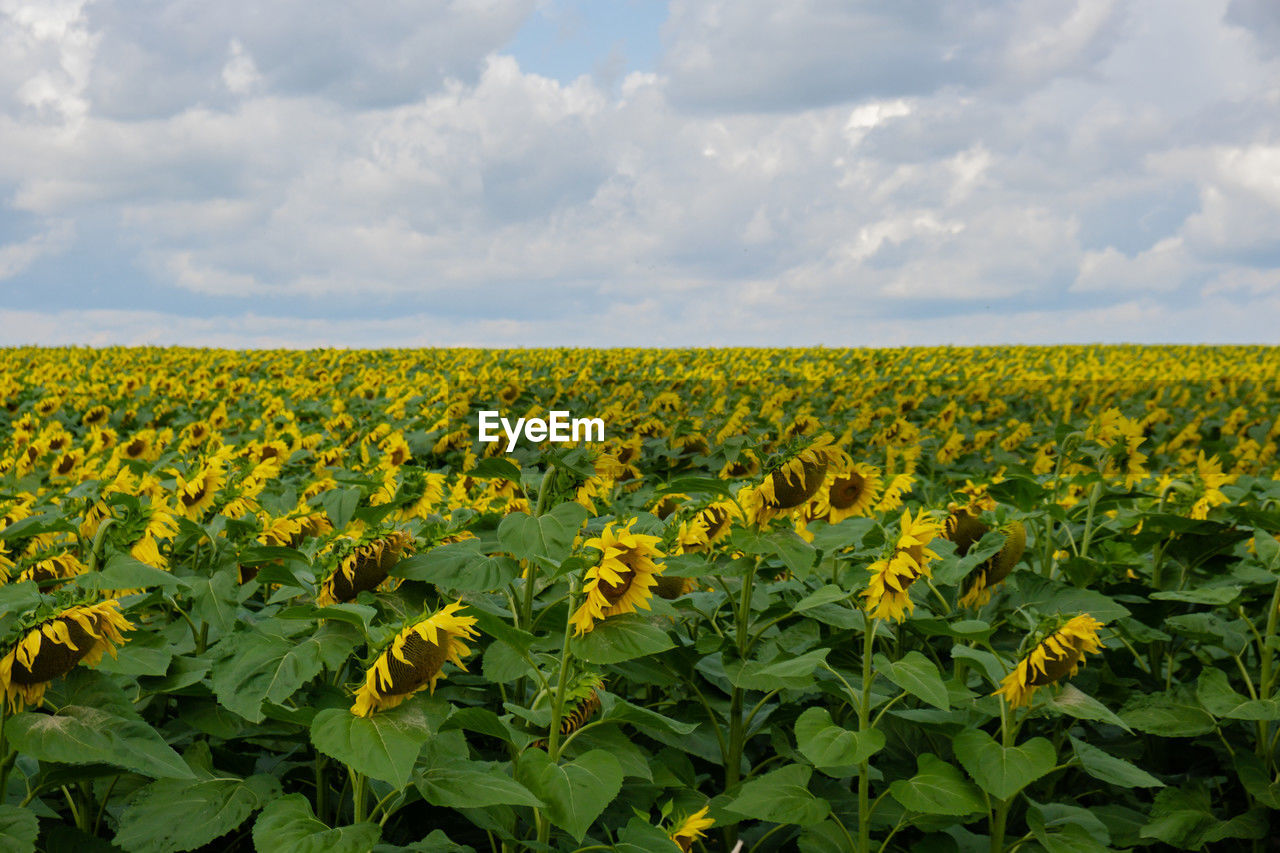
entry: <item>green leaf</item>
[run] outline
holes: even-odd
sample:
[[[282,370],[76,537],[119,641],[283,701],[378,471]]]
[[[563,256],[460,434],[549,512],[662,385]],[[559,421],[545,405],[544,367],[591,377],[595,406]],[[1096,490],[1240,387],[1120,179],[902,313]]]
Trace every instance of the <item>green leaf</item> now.
[[[811,545],[791,530],[773,532],[766,539],[772,551],[780,557],[787,568],[798,578],[803,579],[809,575],[816,560],[816,551]]]
[[[807,596],[793,606],[793,611],[802,612],[824,605],[847,600],[851,596],[849,592],[837,586],[828,584]]]
[[[769,691],[782,688],[798,689],[813,686],[813,672],[825,662],[826,655],[830,653],[831,649],[817,649],[794,657],[783,654],[779,660],[766,664],[753,660],[744,662],[738,669],[727,672],[732,682],[743,689]]]
[[[824,820],[831,811],[829,802],[815,796],[807,788],[812,771],[809,767],[792,764],[768,773],[745,783],[735,799],[723,807],[726,811],[767,822],[805,826],[816,824]]]
[[[265,807],[255,823],[252,835],[255,847],[261,851],[289,851],[293,853],[367,853],[379,840],[382,828],[376,823],[364,822],[333,829],[316,818],[306,797],[301,794],[292,794],[272,801]]]
[[[3,803],[0,807],[0,846],[11,853],[32,853],[35,849],[36,840],[39,834],[39,826],[35,813],[29,809]]]
[[[1266,767],[1255,754],[1241,750],[1235,754],[1234,763],[1237,775],[1242,785],[1256,801],[1272,809],[1280,809],[1280,782],[1273,781]]]
[[[503,588],[522,573],[519,562],[506,555],[489,556],[481,553],[481,543],[474,539],[440,546],[402,560],[388,572],[391,576],[428,582],[441,588],[464,591],[491,591]]]
[[[419,702],[409,701],[395,708],[364,717],[355,716],[344,708],[331,708],[319,711],[312,721],[310,732],[312,742],[318,750],[369,777],[386,782],[396,788],[404,787],[408,782],[421,747],[431,735],[427,717]]]
[[[1070,684],[1066,684],[1057,693],[1052,696],[1048,704],[1050,708],[1079,719],[1103,722],[1117,726],[1131,733],[1133,732],[1122,719],[1099,701]]]
[[[6,721],[5,733],[11,745],[18,751],[38,760],[78,764],[104,763],[127,768],[154,778],[188,778],[193,776],[190,769],[159,733],[134,713],[125,715],[116,708],[64,705],[54,714],[20,712]]]
[[[795,734],[799,751],[819,769],[847,768],[864,762],[884,746],[885,740],[883,733],[873,728],[861,733],[835,725],[826,708],[812,707],[802,713],[795,723]]]
[[[117,658],[105,657],[95,669],[99,672],[139,676],[162,676],[167,672],[172,656],[172,646],[162,635],[140,631],[134,631],[129,634],[127,643],[118,650]]]
[[[159,780],[140,789],[120,817],[115,843],[123,848],[136,853],[167,853],[192,850],[208,843],[238,827],[253,813],[281,795],[281,785],[272,775],[260,774],[244,779],[233,777],[213,777],[194,780]]]
[[[1238,693],[1231,688],[1227,675],[1216,668],[1210,667],[1202,670],[1197,681],[1197,697],[1206,710],[1215,716],[1221,718],[1256,721],[1269,721],[1280,720],[1280,702],[1274,699],[1260,700],[1252,700]]]
[[[574,655],[589,663],[600,664],[613,664],[662,652],[674,647],[675,643],[664,630],[638,614],[622,614],[597,623],[592,631],[576,641],[574,647]]]
[[[609,694],[604,694],[601,714],[596,718],[600,721],[610,721],[622,723],[629,723],[643,730],[657,731],[678,736],[687,736],[698,728],[698,724],[681,722]]]
[[[232,569],[225,569],[210,576],[190,578],[191,587],[190,594],[193,600],[193,615],[208,623],[223,633],[230,631],[235,623],[235,616],[238,605],[236,594],[240,587],[237,576]]]
[[[1146,771],[1127,761],[1113,756],[1101,749],[1072,737],[1071,742],[1075,754],[1085,772],[1097,779],[1122,787],[1164,787],[1164,783]]]
[[[1033,738],[1018,746],[1004,748],[982,730],[967,730],[956,736],[953,742],[956,757],[982,789],[998,799],[1008,799],[1029,784],[1052,770],[1056,763],[1056,753],[1052,744],[1044,738]]]
[[[1006,672],[1006,668],[999,658],[990,652],[957,644],[951,648],[951,658],[970,660],[977,664],[985,675],[990,685],[995,687],[1001,684]]]
[[[252,722],[261,722],[264,718],[261,706],[265,699],[280,705],[299,688],[318,674],[325,662],[319,635],[300,638],[292,636],[279,623],[261,623],[254,628],[235,633],[220,642],[213,650],[217,657],[212,668],[212,686],[220,704]]]
[[[1256,528],[1253,532],[1255,550],[1261,562],[1272,571],[1280,571],[1280,542],[1269,532]]]
[[[1151,808],[1149,820],[1140,833],[1140,837],[1157,839],[1165,842],[1177,849],[1196,849],[1202,846],[1205,833],[1220,822],[1210,810],[1210,799],[1208,793],[1202,789],[1189,789],[1167,788],[1158,793]]]
[[[1237,598],[1242,590],[1240,586],[1199,587],[1185,590],[1175,590],[1152,592],[1150,598],[1156,600],[1166,600],[1218,606],[1227,604]]]
[[[944,711],[950,709],[949,694],[936,666],[932,661],[918,651],[910,651],[899,660],[890,662],[882,656],[876,656],[877,671],[905,691]]]
[[[461,809],[486,807],[496,805],[526,806],[541,808],[546,805],[529,790],[511,777],[498,763],[466,761],[428,769],[415,779],[415,784],[425,801],[436,806]]]
[[[319,499],[335,531],[342,531],[350,522],[359,504],[361,494],[359,488],[352,487],[329,490],[320,494]]]
[[[889,790],[892,797],[908,810],[925,814],[960,816],[985,811],[986,805],[981,791],[956,768],[931,754],[925,753],[917,758],[918,773],[912,778],[891,783]]]
[[[101,571],[82,574],[76,578],[76,585],[84,589],[103,590],[146,588],[159,586],[168,590],[187,585],[187,580],[178,578],[169,572],[158,569],[146,564],[127,554],[116,554],[110,557]]]
[[[555,764],[543,750],[528,750],[521,756],[516,771],[516,779],[547,805],[545,813],[548,819],[580,842],[591,825],[620,791],[624,773],[615,758],[604,750],[592,750],[572,762]]]
[[[1191,737],[1212,732],[1216,726],[1213,717],[1202,708],[1198,700],[1189,695],[1189,691],[1176,689],[1170,693],[1141,694],[1133,695],[1119,711],[1119,715],[1132,729],[1164,737]]]
[[[501,478],[519,484],[521,477],[521,470],[508,459],[495,457],[481,459],[474,468],[465,475],[469,477],[483,479]]]
[[[500,545],[516,558],[529,560],[544,557],[556,563],[565,559],[572,551],[574,538],[587,516],[587,511],[577,503],[570,502],[558,505],[548,513],[535,518],[525,513],[512,513],[505,516],[499,524],[497,533]]]

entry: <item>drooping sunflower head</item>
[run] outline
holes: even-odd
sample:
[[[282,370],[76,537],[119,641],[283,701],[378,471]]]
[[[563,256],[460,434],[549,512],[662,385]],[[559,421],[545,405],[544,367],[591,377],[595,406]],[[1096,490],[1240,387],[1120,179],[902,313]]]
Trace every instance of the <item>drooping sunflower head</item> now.
[[[577,634],[582,635],[592,630],[596,621],[620,614],[634,612],[638,609],[649,609],[652,590],[666,565],[657,561],[665,556],[657,547],[661,537],[635,533],[631,529],[637,519],[633,519],[616,532],[613,523],[608,523],[599,537],[587,540],[584,544],[601,552],[600,561],[586,571],[584,589],[585,600],[572,617]]]
[[[930,562],[939,556],[926,546],[941,533],[941,525],[921,510],[913,519],[909,510],[905,510],[901,519],[898,539],[892,555],[875,562],[868,569],[872,575],[867,588],[862,594],[866,599],[865,606],[871,618],[901,621],[915,608],[910,597],[910,586],[919,578],[931,576]]]
[[[776,466],[757,488],[767,514],[771,517],[779,512],[798,507],[810,499],[822,485],[830,464],[839,460],[842,453],[832,443],[833,439],[830,434],[824,434],[803,448],[786,454],[784,460]]]
[[[434,614],[401,630],[378,656],[366,672],[364,682],[356,692],[355,701],[350,710],[353,715],[368,717],[379,711],[396,707],[417,692],[428,688],[432,693],[446,662],[451,662],[466,672],[462,658],[471,652],[465,641],[478,637],[475,618],[458,614],[463,608],[461,601],[446,606]]]
[[[962,594],[959,600],[960,605],[966,607],[982,607],[990,600],[993,588],[1003,582],[1021,559],[1026,547],[1026,530],[1021,521],[1013,520],[1000,527],[1005,539],[1000,551],[968,574],[962,582]]]
[[[198,521],[207,509],[211,507],[224,482],[223,474],[220,465],[206,465],[188,479],[180,474],[177,481],[176,508],[186,518]]]
[[[119,611],[118,601],[112,599],[94,604],[78,604],[62,608],[51,615],[45,614],[32,624],[24,625],[8,650],[0,660],[0,685],[4,688],[10,711],[17,712],[28,706],[40,706],[50,682],[66,674],[80,662],[94,667],[106,652],[115,657],[116,647],[126,642],[120,631],[132,630],[133,626]]]
[[[18,564],[19,572],[17,581],[34,581],[45,591],[56,588],[64,581],[87,572],[89,568],[70,550],[64,549],[59,552],[46,552],[22,561]]]
[[[1097,632],[1104,624],[1086,613],[1071,618],[1038,643],[1003,680],[1002,685],[993,695],[1002,695],[1011,707],[1030,705],[1036,689],[1058,682],[1075,674],[1084,661],[1085,653],[1100,653],[1103,646]]]
[[[848,518],[869,515],[874,505],[881,481],[881,472],[870,464],[840,462],[829,469],[822,487],[816,492],[807,512],[810,520],[824,519],[831,524],[837,524]]]
[[[340,555],[339,564],[322,583],[316,602],[321,607],[354,600],[360,592],[376,590],[387,578],[390,570],[406,552],[412,550],[412,539],[407,532],[395,531],[379,537],[362,541],[341,537],[333,543],[334,552]]]
[[[671,829],[669,836],[679,849],[687,853],[691,850],[694,842],[705,836],[705,831],[715,824],[715,820],[708,817],[709,805],[704,807],[686,817]]]

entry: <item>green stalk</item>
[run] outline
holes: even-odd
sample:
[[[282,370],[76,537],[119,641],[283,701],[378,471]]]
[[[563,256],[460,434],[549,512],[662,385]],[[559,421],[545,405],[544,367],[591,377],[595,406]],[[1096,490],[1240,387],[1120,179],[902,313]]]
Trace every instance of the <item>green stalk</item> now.
[[[365,821],[367,817],[366,806],[366,780],[364,775],[348,768],[352,782],[353,814],[353,823],[360,823]]]
[[[862,661],[862,681],[860,699],[858,707],[858,729],[860,736],[871,728],[870,715],[872,672],[872,661],[877,622],[867,614]],[[858,788],[858,853],[869,853],[870,845],[870,811],[869,760],[864,760],[859,765]]]
[[[1011,798],[1004,800],[996,800],[991,826],[990,841],[990,853],[1003,853],[1008,811],[1011,804]],[[1007,702],[1001,696],[1001,737],[1002,747],[1011,748],[1014,735],[1009,726],[1009,710]]]
[[[553,698],[551,723],[547,741],[548,753],[552,761],[558,763],[561,750],[561,724],[563,716],[565,692],[572,655],[573,624],[572,618],[576,608],[579,585],[577,575],[570,574],[570,592],[564,630],[560,669]],[[535,815],[538,831],[538,842],[545,844],[550,839],[551,823],[535,808]]]
[[[526,630],[532,631],[532,620],[534,593],[536,584],[536,561],[528,561],[523,613],[521,622],[521,626]],[[534,511],[534,519],[541,516],[546,506],[556,470],[553,465],[545,472],[539,487],[537,500]]]
[[[1093,524],[1096,506],[1101,494],[1102,485],[1100,481],[1094,483],[1090,493],[1085,523],[1078,555],[1083,558],[1087,556],[1088,551],[1093,532]]]
[[[1259,683],[1259,695],[1264,699],[1270,699],[1275,691],[1273,666],[1274,662],[1274,654],[1272,646],[1272,638],[1276,636],[1278,611],[1280,611],[1280,581],[1278,579],[1270,601],[1266,625],[1261,643],[1261,671]],[[1273,751],[1268,747],[1270,724],[1263,721],[1259,726],[1264,727],[1260,735],[1256,748],[1258,756],[1263,760],[1265,766],[1270,770],[1275,760]]]
[[[745,746],[744,689],[735,686],[732,691],[729,715],[729,740],[725,766],[724,791],[729,791],[741,781],[741,762]],[[759,558],[757,557],[742,582],[738,606],[735,615],[735,642],[740,660],[744,659],[749,651],[751,640],[749,633],[750,621],[750,605]],[[737,826],[726,827],[726,847],[731,849],[736,841]]]

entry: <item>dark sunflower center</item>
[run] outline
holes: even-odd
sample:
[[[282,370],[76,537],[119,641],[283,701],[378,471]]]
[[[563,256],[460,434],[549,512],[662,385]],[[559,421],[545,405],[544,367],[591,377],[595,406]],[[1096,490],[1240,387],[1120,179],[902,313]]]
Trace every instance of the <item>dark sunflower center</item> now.
[[[632,585],[636,576],[635,565],[639,558],[634,552],[627,552],[617,557],[629,570],[622,576],[619,583],[615,584],[601,578],[597,588],[610,604],[614,605],[623,598]]]
[[[125,447],[125,454],[130,458],[137,458],[145,451],[146,445],[144,441],[140,439],[135,439]]]
[[[861,475],[853,471],[848,477],[837,478],[830,489],[829,500],[831,506],[838,509],[846,509],[855,505],[865,491],[866,479]]]
[[[202,480],[199,484],[198,488],[193,491],[184,490],[180,498],[181,502],[185,507],[190,508],[199,504],[204,499],[208,492],[208,483]]]
[[[29,668],[15,657],[11,678],[14,683],[26,686],[47,682],[66,674],[90,652],[95,641],[76,620],[65,618],[57,619],[66,626],[72,642],[77,648],[73,649],[51,640],[46,636],[42,636],[40,648]]]
[[[447,639],[444,647],[428,641],[413,633],[408,636],[403,647],[403,654],[411,662],[406,664],[388,652],[389,671],[391,676],[391,686],[382,691],[387,694],[396,695],[409,693],[429,683],[431,678],[439,673],[448,656]]]
[[[61,458],[56,468],[56,472],[61,475],[64,475],[70,472],[75,466],[75,459],[69,455]]]
[[[720,507],[708,507],[701,515],[702,520],[706,526],[708,539],[714,539],[722,533],[728,521],[728,511]]]
[[[1058,681],[1068,676],[1079,661],[1082,655],[1082,650],[1076,638],[1066,638],[1062,641],[1067,647],[1065,653],[1060,656],[1056,655],[1049,649],[1045,648],[1045,673],[1033,671],[1030,686],[1044,686]]]
[[[771,473],[777,507],[783,509],[793,508],[802,504],[810,498],[821,485],[826,473],[827,465],[825,461],[818,463],[803,461],[799,474],[791,473],[790,477],[781,469]]]

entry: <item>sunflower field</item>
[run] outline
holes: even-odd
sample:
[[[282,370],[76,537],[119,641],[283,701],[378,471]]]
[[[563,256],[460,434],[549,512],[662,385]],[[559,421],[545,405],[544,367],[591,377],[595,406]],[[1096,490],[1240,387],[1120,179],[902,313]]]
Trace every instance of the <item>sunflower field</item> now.
[[[1280,850],[1280,458],[1280,349],[1257,347],[1063,347],[905,349],[237,351],[178,349],[0,349],[0,849],[7,851],[662,851],[927,851]],[[603,442],[479,441],[478,412],[537,419],[557,410],[604,420]]]

